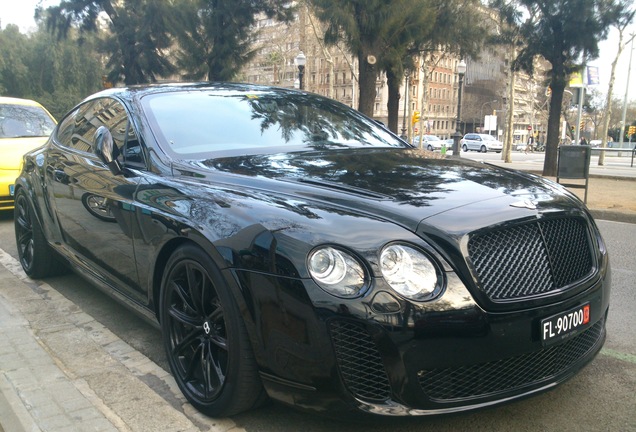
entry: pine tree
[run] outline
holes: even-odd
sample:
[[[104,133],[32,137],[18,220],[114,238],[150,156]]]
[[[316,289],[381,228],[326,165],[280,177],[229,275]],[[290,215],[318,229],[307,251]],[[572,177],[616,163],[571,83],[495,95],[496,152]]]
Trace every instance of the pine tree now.
[[[526,10],[521,27],[521,34],[525,41],[525,45],[520,51],[515,62],[516,66],[532,74],[535,56],[541,56],[552,65],[548,74],[551,94],[548,123],[546,154],[544,162],[543,176],[557,176],[557,152],[560,134],[560,116],[564,91],[573,72],[580,71],[582,66],[588,61],[597,58],[599,54],[598,42],[606,38],[610,25],[617,21],[628,4],[622,0],[518,0],[518,6]]]
[[[244,64],[251,60],[255,53],[252,48],[258,33],[255,29],[258,14],[284,21],[291,19],[293,10],[288,5],[289,1],[277,0],[181,0],[176,3],[179,23],[177,34],[180,47],[177,56],[177,63],[185,78],[194,80],[205,79],[212,81],[228,81],[234,78]]]

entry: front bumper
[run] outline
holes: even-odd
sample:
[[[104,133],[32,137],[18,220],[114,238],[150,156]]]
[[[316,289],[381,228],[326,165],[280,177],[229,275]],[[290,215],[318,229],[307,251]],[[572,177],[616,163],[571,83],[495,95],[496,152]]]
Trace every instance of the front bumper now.
[[[572,377],[600,351],[605,339],[605,323],[609,305],[610,272],[608,268],[605,276],[588,289],[567,301],[523,311],[488,313],[476,305],[454,310],[419,309],[416,305],[401,308],[400,313],[369,316],[373,306],[366,308],[366,318],[359,308],[337,306],[315,309],[311,319],[306,312],[303,326],[324,325],[322,331],[313,332],[316,338],[313,352],[321,351],[317,362],[304,361],[302,356],[285,358],[285,371],[304,370],[303,378],[289,374],[272,364],[277,358],[269,358],[262,374],[266,389],[273,398],[314,412],[355,410],[382,415],[428,415],[466,411],[508,402],[545,391]],[[540,324],[542,319],[586,303],[591,305],[591,322],[577,333],[560,342],[545,347],[541,339]],[[287,349],[295,343],[286,340]],[[276,348],[269,346],[268,351],[277,352]]]
[[[19,170],[12,170],[0,169],[0,210],[8,210],[14,208],[14,197],[12,193],[15,181],[19,174]]]

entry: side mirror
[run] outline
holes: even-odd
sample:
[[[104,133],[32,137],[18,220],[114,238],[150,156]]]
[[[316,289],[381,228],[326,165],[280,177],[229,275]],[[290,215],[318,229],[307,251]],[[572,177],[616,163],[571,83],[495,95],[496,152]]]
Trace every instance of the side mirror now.
[[[113,175],[119,175],[123,172],[120,164],[116,157],[116,153],[118,150],[115,145],[110,131],[104,126],[100,126],[95,133],[94,140],[94,151],[101,161],[106,164]]]

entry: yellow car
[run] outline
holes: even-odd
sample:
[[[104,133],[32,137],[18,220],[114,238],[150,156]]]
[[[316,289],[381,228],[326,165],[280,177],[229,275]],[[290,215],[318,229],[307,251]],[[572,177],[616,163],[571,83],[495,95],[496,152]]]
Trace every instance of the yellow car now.
[[[23,155],[31,150],[40,146],[45,143],[56,124],[55,119],[43,106],[36,102],[31,100],[6,97],[0,97],[0,210],[8,210],[14,208],[14,183],[19,174]]]

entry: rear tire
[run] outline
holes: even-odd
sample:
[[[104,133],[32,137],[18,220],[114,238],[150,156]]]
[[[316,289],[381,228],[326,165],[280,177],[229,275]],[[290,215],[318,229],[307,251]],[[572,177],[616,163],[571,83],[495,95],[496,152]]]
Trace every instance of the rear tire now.
[[[195,408],[210,416],[229,416],[255,407],[266,399],[265,393],[245,326],[238,307],[220,272],[210,257],[196,245],[185,245],[178,248],[167,262],[161,288],[161,325],[165,349],[172,373],[184,395]]]
[[[28,276],[34,279],[60,274],[66,271],[66,266],[59,259],[56,252],[49,246],[32,206],[26,193],[22,190],[19,190],[15,199],[14,224],[18,257],[23,269]]]
[[[467,146],[464,144],[462,147],[462,151],[467,152],[468,150]]]

